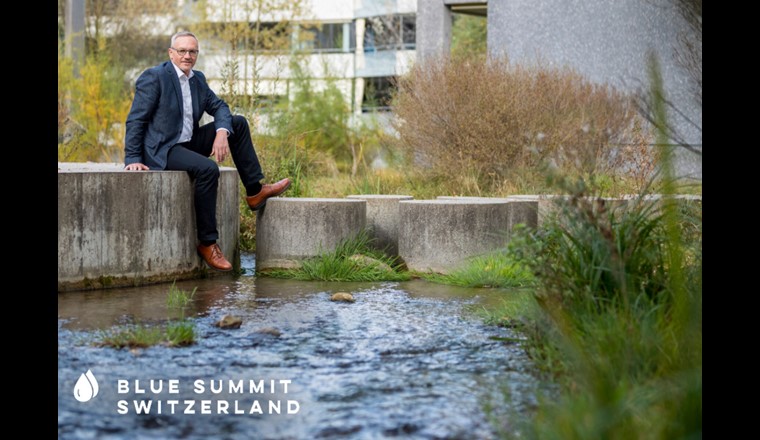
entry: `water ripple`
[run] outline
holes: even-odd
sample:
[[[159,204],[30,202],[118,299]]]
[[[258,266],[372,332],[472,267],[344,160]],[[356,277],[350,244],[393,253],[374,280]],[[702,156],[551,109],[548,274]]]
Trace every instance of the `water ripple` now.
[[[468,311],[487,295],[505,294],[497,291],[453,288],[416,281],[400,283],[308,283],[243,276],[236,279],[186,281],[181,288],[199,287],[192,314],[200,338],[195,345],[183,348],[154,347],[132,351],[93,347],[99,329],[121,324],[126,312],[139,322],[166,320],[165,286],[87,294],[70,293],[59,295],[59,438],[230,438],[304,439],[309,438],[494,438],[497,434],[488,418],[513,419],[535,404],[536,383],[528,358],[519,343],[504,344],[492,337],[520,337],[509,330],[486,326]],[[210,399],[236,401],[248,412],[255,398],[265,407],[268,400],[297,400],[301,409],[295,414],[168,414],[168,399],[186,400]],[[286,396],[281,390],[271,395],[193,393],[194,381],[262,380],[292,380]],[[128,393],[118,393],[117,380],[176,379],[181,385],[178,394],[139,394],[132,384]],[[100,395],[82,404],[73,398],[73,383],[90,368],[100,383]],[[117,414],[119,400],[162,402],[162,414]],[[225,314],[239,315],[244,321],[239,330],[224,330],[212,325]],[[329,297],[336,291],[350,291],[357,301],[352,304],[330,302]],[[280,336],[259,332],[262,328],[278,329]],[[499,408],[487,413],[486,406]]]

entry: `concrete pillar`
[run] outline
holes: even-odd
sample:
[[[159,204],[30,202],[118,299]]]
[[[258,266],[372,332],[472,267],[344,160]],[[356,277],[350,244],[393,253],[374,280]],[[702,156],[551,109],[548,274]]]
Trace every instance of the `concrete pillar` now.
[[[510,196],[502,198],[476,197],[460,196],[438,196],[437,199],[442,200],[467,201],[499,201],[507,203],[508,207],[507,227],[510,236],[516,225],[521,224],[534,229],[538,227],[538,200],[537,196]]]
[[[74,67],[74,75],[79,77],[78,68],[83,65],[85,53],[85,0],[66,0],[65,5],[64,25],[65,27],[65,50],[64,52],[66,57],[72,58]]]
[[[409,200],[399,202],[400,219],[399,224],[399,255],[406,262],[408,269],[417,271],[446,273],[464,264],[467,258],[488,253],[505,247],[508,242],[508,205],[505,201]]]
[[[403,195],[348,195],[347,199],[365,200],[367,204],[366,207],[366,226],[371,230],[373,238],[376,240],[374,244],[376,249],[383,251],[389,256],[394,257],[398,256],[398,232],[399,210],[399,201],[404,200],[412,200],[413,196]]]
[[[58,291],[138,285],[217,274],[210,270],[196,253],[197,239],[191,181],[187,173],[179,171],[126,172],[121,163],[58,163]],[[239,268],[239,234],[238,173],[234,168],[223,167],[221,171],[217,201],[218,242],[225,256],[235,268]]]
[[[332,251],[340,241],[354,236],[364,229],[366,224],[366,202],[362,200],[315,198],[296,198],[276,197],[268,200],[266,206],[257,212],[256,235],[256,271],[279,268],[298,268],[304,259],[315,257],[324,252]]]
[[[416,31],[416,54],[419,61],[424,59],[450,53],[451,39],[452,15],[450,9],[446,6],[442,0],[417,0]]]

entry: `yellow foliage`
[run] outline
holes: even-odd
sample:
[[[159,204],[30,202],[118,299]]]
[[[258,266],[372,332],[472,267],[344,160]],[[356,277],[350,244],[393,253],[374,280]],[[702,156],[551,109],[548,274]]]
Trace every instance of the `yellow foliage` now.
[[[124,125],[131,103],[132,97],[121,70],[116,68],[105,55],[88,56],[77,77],[72,74],[71,61],[59,55],[59,79],[58,83],[59,111],[59,130],[58,161],[67,161],[122,162],[124,157]]]

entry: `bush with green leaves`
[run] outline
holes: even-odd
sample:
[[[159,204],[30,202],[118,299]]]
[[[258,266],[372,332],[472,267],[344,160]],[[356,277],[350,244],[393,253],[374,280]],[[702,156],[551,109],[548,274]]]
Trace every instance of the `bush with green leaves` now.
[[[653,197],[645,191],[622,206],[611,209],[584,182],[565,177],[555,180],[568,195],[556,209],[558,215],[526,238],[519,257],[531,268],[538,281],[531,323],[523,326],[529,337],[528,350],[540,366],[559,382],[559,392],[542,397],[532,419],[521,427],[520,437],[570,439],[603,438],[639,439],[702,438],[702,208],[700,200],[682,200],[673,196],[678,188],[673,171],[673,158],[661,128],[657,137],[661,150],[658,156],[660,197]],[[655,102],[663,100],[661,79],[655,64],[652,68],[652,92]],[[665,122],[665,112],[660,112],[656,118]]]

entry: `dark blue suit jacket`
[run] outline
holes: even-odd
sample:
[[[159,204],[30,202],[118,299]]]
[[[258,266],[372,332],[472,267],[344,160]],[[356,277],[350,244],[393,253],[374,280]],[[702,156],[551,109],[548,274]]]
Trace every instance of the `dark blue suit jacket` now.
[[[152,170],[161,170],[166,169],[168,150],[178,142],[182,129],[183,104],[181,88],[176,71],[171,60],[142,72],[137,80],[134,99],[126,123],[125,150],[125,164],[142,163]],[[228,106],[210,89],[202,72],[194,70],[194,75],[189,81],[193,107],[193,131],[199,128],[199,121],[204,112],[213,116],[216,129],[225,128],[232,134],[231,113]]]

